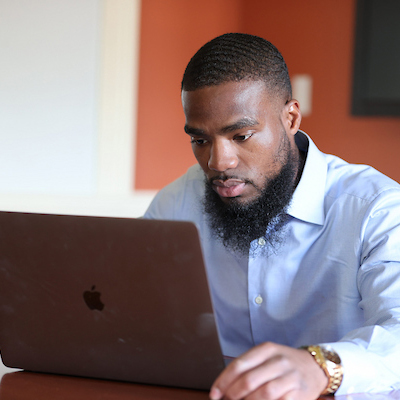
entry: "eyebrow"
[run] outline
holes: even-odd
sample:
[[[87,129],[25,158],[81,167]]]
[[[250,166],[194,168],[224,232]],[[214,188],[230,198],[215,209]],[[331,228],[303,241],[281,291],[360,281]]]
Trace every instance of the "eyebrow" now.
[[[191,127],[186,124],[184,127],[184,130],[186,134],[197,136],[201,136],[205,134],[203,130]]]
[[[239,130],[244,128],[251,127],[258,125],[259,123],[256,119],[249,117],[245,117],[240,119],[232,124],[226,126],[221,129],[221,132],[226,133],[232,132],[236,130]]]
[[[228,133],[236,131],[244,128],[251,127],[258,125],[259,123],[256,119],[249,117],[244,117],[233,123],[229,125],[227,125],[221,128],[221,132],[224,133]],[[195,128],[190,126],[186,124],[184,128],[185,132],[190,135],[201,136],[205,135],[205,132],[201,129]]]

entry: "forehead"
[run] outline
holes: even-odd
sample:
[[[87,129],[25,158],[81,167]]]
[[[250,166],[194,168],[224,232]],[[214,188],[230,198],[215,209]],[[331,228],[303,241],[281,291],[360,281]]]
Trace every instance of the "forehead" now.
[[[260,118],[260,114],[277,109],[278,100],[269,94],[263,81],[241,81],[239,82],[228,82],[213,86],[206,87],[192,91],[182,91],[182,103],[187,122],[219,119],[221,120],[234,119],[238,117],[249,117]]]

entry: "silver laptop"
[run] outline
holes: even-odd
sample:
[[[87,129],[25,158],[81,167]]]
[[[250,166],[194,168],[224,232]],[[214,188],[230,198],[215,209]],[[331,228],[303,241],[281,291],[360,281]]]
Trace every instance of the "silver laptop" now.
[[[198,234],[195,226],[191,222],[38,214],[28,213],[0,212],[0,350],[4,365],[34,371],[200,389],[208,389],[224,366],[218,338]]]

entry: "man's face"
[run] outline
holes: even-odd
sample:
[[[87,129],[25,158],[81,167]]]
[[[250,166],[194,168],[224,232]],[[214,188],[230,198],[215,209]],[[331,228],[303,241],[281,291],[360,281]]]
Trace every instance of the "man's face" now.
[[[185,131],[191,137],[193,152],[213,189],[225,204],[234,203],[244,205],[255,201],[269,181],[278,175],[288,158],[288,153],[292,152],[298,157],[294,140],[301,119],[297,102],[292,101],[287,104],[279,97],[274,97],[269,94],[264,83],[260,81],[242,81],[238,82],[229,82],[192,91],[182,91],[182,101],[186,120]]]

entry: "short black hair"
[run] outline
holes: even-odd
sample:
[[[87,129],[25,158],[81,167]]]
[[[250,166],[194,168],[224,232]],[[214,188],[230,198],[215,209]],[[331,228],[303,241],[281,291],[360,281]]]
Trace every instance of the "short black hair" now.
[[[286,101],[291,99],[292,95],[291,85],[287,67],[283,57],[276,47],[268,41],[260,37],[242,33],[228,33],[217,37],[202,46],[191,59],[187,66],[182,81],[181,90],[190,91],[209,86],[218,85],[225,82],[247,80],[264,81],[268,89],[285,98]]]

